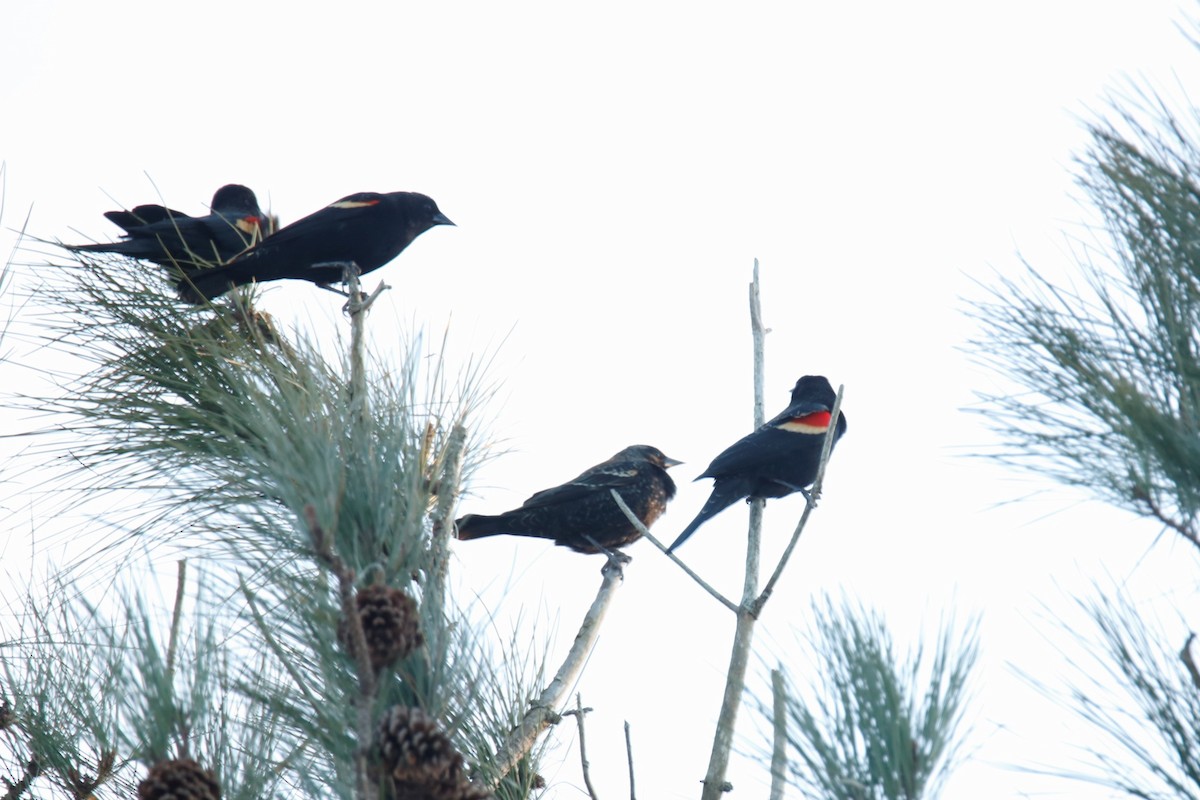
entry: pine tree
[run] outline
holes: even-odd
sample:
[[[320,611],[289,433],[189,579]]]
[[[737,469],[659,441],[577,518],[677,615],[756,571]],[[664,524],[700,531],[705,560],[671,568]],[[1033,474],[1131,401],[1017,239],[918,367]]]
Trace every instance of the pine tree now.
[[[495,757],[535,696],[540,663],[518,675],[477,636],[447,592],[448,545],[460,483],[486,453],[474,417],[488,395],[480,370],[469,364],[453,382],[414,346],[398,371],[390,372],[366,359],[364,327],[370,299],[361,294],[351,273],[350,340],[329,360],[316,339],[282,330],[243,293],[204,309],[185,308],[135,263],[82,256],[34,298],[48,307],[46,341],[88,361],[92,367],[59,395],[33,401],[70,430],[69,458],[88,479],[83,497],[113,492],[152,511],[104,551],[124,550],[130,568],[118,574],[116,601],[89,601],[85,584],[114,561],[83,562],[29,593],[16,630],[0,650],[0,766],[9,787],[6,797],[138,795],[139,799],[298,797],[474,799],[527,797],[537,783],[534,741]],[[184,549],[173,608],[154,603],[146,586],[149,565],[128,556]]]
[[[974,310],[985,332],[974,345],[980,360],[1017,385],[1011,393],[984,395],[984,408],[1003,442],[996,459],[1085,491],[1108,504],[1153,521],[1179,539],[1200,549],[1200,246],[1200,149],[1194,108],[1177,115],[1154,91],[1139,91],[1115,102],[1111,119],[1090,124],[1091,146],[1080,162],[1079,182],[1103,220],[1095,241],[1077,244],[1079,280],[1063,285],[1047,279],[1031,264],[1023,280],[1000,279]],[[1096,598],[1078,601],[1096,628],[1075,633],[1090,653],[1087,663],[1078,662],[1070,698],[1080,714],[1123,758],[1095,745],[1085,745],[1092,766],[1084,771],[1061,769],[1063,775],[1106,785],[1134,797],[1195,797],[1200,795],[1200,680],[1191,653],[1191,635],[1170,644],[1162,626],[1114,587],[1097,588]]]

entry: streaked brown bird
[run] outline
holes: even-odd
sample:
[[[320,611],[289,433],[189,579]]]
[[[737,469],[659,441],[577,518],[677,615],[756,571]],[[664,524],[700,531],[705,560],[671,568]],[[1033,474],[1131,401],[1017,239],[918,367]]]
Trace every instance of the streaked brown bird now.
[[[641,537],[641,532],[628,520],[611,495],[610,490],[615,489],[640,521],[648,528],[659,518],[676,492],[676,486],[665,470],[682,462],[668,457],[650,445],[635,445],[623,449],[607,460],[590,468],[567,483],[535,493],[519,508],[495,516],[471,514],[456,520],[459,539],[467,540],[502,534],[551,539],[558,545],[589,554],[627,545]]]
[[[699,526],[724,509],[743,498],[779,498],[798,491],[803,492],[816,478],[825,436],[832,421],[832,409],[837,396],[826,377],[807,375],[799,379],[793,388],[789,405],[784,411],[722,452],[696,480],[713,477],[714,485],[710,496],[696,517],[667,549],[671,552],[691,536]],[[847,425],[845,416],[839,412],[834,443],[845,433]]]
[[[254,192],[245,186],[230,183],[218,189],[212,199],[210,215],[194,217],[160,205],[139,205],[133,209],[106,212],[104,216],[125,231],[122,239],[116,242],[65,246],[72,251],[114,253],[155,263],[166,267],[187,270],[201,269],[222,264],[261,240],[271,230],[271,221],[260,209]]]
[[[301,279],[324,285],[342,281],[344,262],[354,262],[362,275],[375,270],[392,260],[421,234],[438,225],[455,225],[427,195],[409,192],[373,193],[363,192],[350,195],[286,226],[220,268],[187,273],[177,284],[180,298],[195,303],[211,300],[236,286],[288,278]]]

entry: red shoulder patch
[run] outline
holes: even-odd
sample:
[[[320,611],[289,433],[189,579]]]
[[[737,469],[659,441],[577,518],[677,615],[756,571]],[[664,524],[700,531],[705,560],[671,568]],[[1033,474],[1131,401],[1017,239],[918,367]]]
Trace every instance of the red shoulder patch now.
[[[236,220],[235,227],[243,233],[250,235],[256,235],[259,231],[261,222],[259,217],[251,215],[247,215]]]
[[[828,430],[831,420],[831,412],[823,410],[781,421],[776,427],[785,431],[810,434],[822,434]]]

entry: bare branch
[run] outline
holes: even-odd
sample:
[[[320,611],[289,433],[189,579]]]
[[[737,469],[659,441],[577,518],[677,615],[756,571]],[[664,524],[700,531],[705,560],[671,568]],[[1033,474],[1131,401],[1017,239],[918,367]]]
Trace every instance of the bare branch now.
[[[633,754],[631,740],[631,731],[629,721],[624,721],[624,729],[629,773],[630,795],[630,800],[636,800],[635,781],[635,774],[633,762]]]
[[[744,689],[756,617],[754,610],[759,576],[761,529],[764,499],[752,499],[751,504],[742,601],[737,613],[735,630],[725,688],[702,793],[702,800],[717,800],[723,792],[729,791],[726,775],[738,710]],[[762,323],[757,260],[749,292],[751,324],[755,366],[754,375],[755,429],[763,424],[765,416],[762,402],[764,374],[764,343],[767,330]]]
[[[638,528],[643,536],[688,574],[695,582],[732,612],[738,613],[738,606],[705,581],[673,553],[668,551],[665,545],[661,543],[635,515],[615,489],[609,490],[618,505],[629,521]]]
[[[761,309],[759,275],[759,263],[756,257],[753,268],[752,281],[749,287],[749,307],[750,311],[753,353],[754,387],[753,430],[765,423],[765,404],[764,395],[765,375],[765,335],[770,331],[763,325]]]
[[[583,708],[581,700],[581,695],[576,693],[576,707],[573,711],[564,712],[564,716],[571,715],[576,717],[578,733],[579,749],[583,779],[591,800],[599,800],[590,776],[590,764],[587,757],[586,746],[585,725],[584,718],[587,712],[591,712],[592,708]]]
[[[602,569],[602,583],[591,606],[585,615],[571,648],[555,676],[499,749],[495,758],[496,776],[488,790],[494,791],[503,777],[531,750],[539,735],[561,717],[556,710],[561,706],[570,686],[576,682],[597,639],[602,621],[622,579],[621,563],[611,558]]]
[[[177,565],[177,582],[176,593],[172,616],[172,622],[170,631],[166,663],[167,679],[168,684],[173,683],[179,631],[182,617],[182,609],[185,592],[187,559],[180,559]]]

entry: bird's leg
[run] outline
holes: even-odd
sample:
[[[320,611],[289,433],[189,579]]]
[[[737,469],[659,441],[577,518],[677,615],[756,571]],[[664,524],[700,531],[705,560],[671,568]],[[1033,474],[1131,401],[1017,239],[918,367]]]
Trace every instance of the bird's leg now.
[[[343,307],[343,313],[352,314],[367,310],[379,296],[383,292],[391,287],[382,281],[375,290],[368,295],[366,292],[341,291],[326,284],[316,284],[324,288],[348,298],[348,302]],[[342,272],[342,282],[351,286],[357,285],[358,267],[356,263],[351,261],[343,262],[322,262],[314,264],[313,268],[340,268]]]
[[[311,265],[313,269],[336,269],[340,271],[341,275],[341,282],[344,284],[351,284],[352,280],[351,271],[354,271],[355,279],[359,273],[358,265],[353,261],[331,261],[329,262],[319,262]],[[319,283],[321,287],[350,298],[355,299],[350,292],[335,289],[327,284]],[[366,296],[360,293],[360,301]]]
[[[804,496],[808,506],[815,508],[817,504],[817,497],[805,487],[797,485],[784,481],[776,479],[771,481],[772,484],[782,487],[790,492],[798,492]],[[752,496],[746,499],[747,504],[755,498]],[[773,496],[780,496],[778,495],[768,495],[768,497]]]
[[[782,481],[774,481],[778,484],[794,492],[797,492],[801,494],[805,497],[807,505],[816,508],[816,499],[810,491],[804,487],[795,485]]]
[[[603,546],[599,542],[589,535],[585,534],[583,538],[595,547],[597,551],[606,555],[607,561],[601,572],[614,570],[619,574],[623,574],[623,567],[632,561],[632,557],[618,550],[614,550]]]

